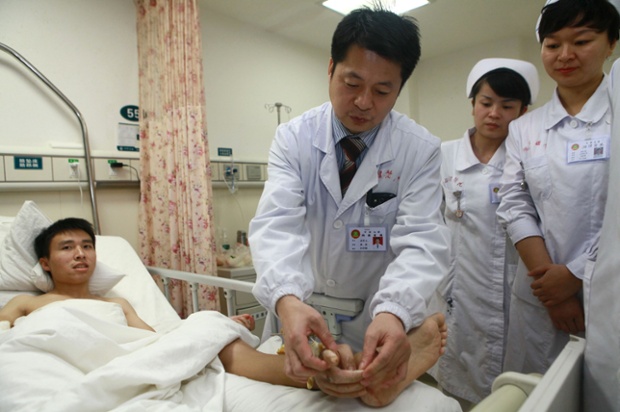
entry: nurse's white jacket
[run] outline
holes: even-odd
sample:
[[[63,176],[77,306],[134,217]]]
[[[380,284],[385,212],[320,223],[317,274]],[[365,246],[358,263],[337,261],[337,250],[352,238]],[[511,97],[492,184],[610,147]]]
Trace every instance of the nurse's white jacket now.
[[[567,162],[573,150],[590,143],[610,138],[611,113],[608,92],[608,80],[606,76],[577,116],[570,116],[563,107],[555,90],[551,100],[543,106],[511,122],[506,143],[506,162],[500,193],[501,201],[497,212],[499,220],[505,227],[513,243],[532,236],[542,236],[552,261],[557,264],[565,264],[576,278],[584,279],[596,260],[607,194],[609,161],[605,159],[575,162]],[[509,330],[504,369],[526,373],[544,373],[570,338],[567,334],[554,328],[547,311],[533,294],[531,288],[532,278],[527,275],[528,270],[520,259],[512,291]]]
[[[407,330],[419,325],[424,319],[427,302],[446,272],[449,255],[449,232],[441,217],[440,156],[440,141],[412,120],[394,111],[385,118],[373,144],[368,150],[344,198],[341,194],[338,168],[332,131],[332,106],[328,102],[278,127],[269,155],[268,179],[255,216],[250,223],[250,243],[257,279],[253,292],[261,304],[274,313],[277,300],[286,295],[294,295],[303,300],[314,291],[335,297],[364,299],[364,312],[353,321],[342,323],[344,340],[357,350],[361,347],[365,330],[374,315],[380,312],[391,312],[401,319]],[[351,227],[347,225],[386,226],[388,235],[386,252],[347,252],[346,239]],[[372,209],[366,205],[366,194],[371,191],[394,193],[395,197]]]

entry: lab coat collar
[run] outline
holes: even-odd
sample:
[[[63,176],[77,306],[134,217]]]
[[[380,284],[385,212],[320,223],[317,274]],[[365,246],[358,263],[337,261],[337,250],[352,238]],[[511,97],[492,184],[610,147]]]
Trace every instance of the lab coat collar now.
[[[471,142],[471,137],[476,131],[475,126],[466,131],[459,144],[455,161],[455,168],[458,172],[462,172],[481,163],[475,154]],[[503,159],[505,159],[505,146],[503,143],[497,150],[487,165],[495,168],[499,170],[503,170]]]
[[[583,107],[580,113],[573,117],[585,123],[596,123],[601,120],[608,110],[609,105],[608,102],[609,97],[608,90],[608,76],[604,73],[604,78],[599,86]],[[556,88],[549,106],[544,127],[547,130],[554,128],[559,123],[567,117],[571,117],[566,111],[562,105]]]
[[[325,153],[319,172],[321,180],[336,203],[340,205],[337,215],[339,215],[366,195],[370,189],[378,184],[377,170],[380,165],[395,160],[395,155],[391,135],[393,113],[388,114],[382,123],[373,145],[369,148],[343,199],[340,187],[337,160],[333,141],[332,122],[333,109],[330,103],[326,103],[323,107],[322,119],[317,119],[320,123],[312,145]]]

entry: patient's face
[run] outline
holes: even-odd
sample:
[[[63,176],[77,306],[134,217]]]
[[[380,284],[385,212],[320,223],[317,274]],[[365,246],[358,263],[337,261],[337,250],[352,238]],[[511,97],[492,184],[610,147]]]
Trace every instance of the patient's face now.
[[[88,282],[95,268],[96,262],[96,254],[93,242],[89,235],[85,232],[81,230],[71,230],[55,235],[50,244],[50,252],[48,258],[41,258],[40,262],[43,269],[51,273],[55,284],[77,284]]]

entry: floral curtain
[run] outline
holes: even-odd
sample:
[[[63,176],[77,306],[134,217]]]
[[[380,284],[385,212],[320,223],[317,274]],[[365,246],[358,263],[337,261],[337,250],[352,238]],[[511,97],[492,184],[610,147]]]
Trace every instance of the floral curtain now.
[[[197,0],[134,0],[137,8],[138,55],[139,61],[140,149],[141,193],[139,219],[140,255],[146,265],[204,274],[216,274],[216,247],[213,220],[210,159],[206,131],[206,113],[203,80],[202,53]],[[171,288],[171,302],[181,317],[185,317],[193,311],[190,287],[185,282],[174,281]],[[199,309],[219,309],[217,291],[214,287],[198,286]]]

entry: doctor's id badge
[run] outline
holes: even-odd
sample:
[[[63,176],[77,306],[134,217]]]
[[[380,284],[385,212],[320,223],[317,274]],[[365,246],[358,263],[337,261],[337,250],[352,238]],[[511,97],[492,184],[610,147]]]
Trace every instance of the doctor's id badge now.
[[[567,164],[588,161],[609,159],[610,155],[610,136],[603,136],[601,137],[597,137],[590,139],[578,141],[568,142],[567,147]]]
[[[386,226],[365,226],[347,225],[347,251],[354,252],[383,252],[387,251],[388,231]]]

